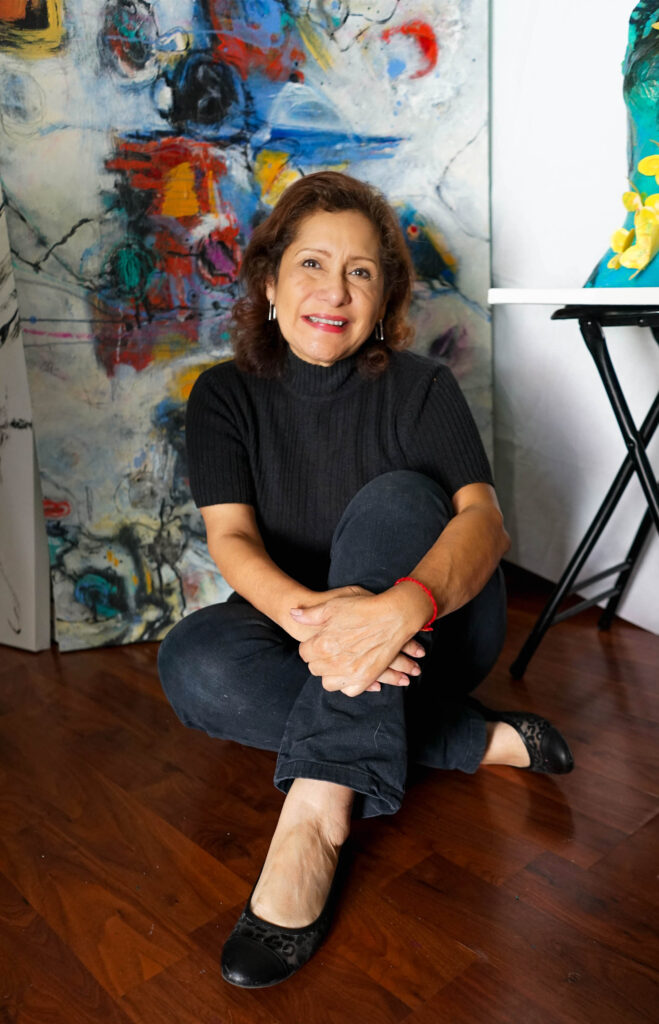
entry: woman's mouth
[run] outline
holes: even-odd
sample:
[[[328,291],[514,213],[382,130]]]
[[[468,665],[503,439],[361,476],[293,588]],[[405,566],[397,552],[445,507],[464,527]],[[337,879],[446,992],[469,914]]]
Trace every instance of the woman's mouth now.
[[[338,332],[344,329],[349,323],[348,319],[337,317],[329,317],[314,315],[306,315],[302,318],[317,329],[333,332]]]

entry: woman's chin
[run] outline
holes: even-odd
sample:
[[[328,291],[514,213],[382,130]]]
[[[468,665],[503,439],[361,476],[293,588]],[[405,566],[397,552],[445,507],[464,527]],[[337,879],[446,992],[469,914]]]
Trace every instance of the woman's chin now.
[[[290,350],[301,360],[317,365],[328,366],[355,353],[361,345],[335,344],[322,340],[313,344],[301,346],[287,342]]]

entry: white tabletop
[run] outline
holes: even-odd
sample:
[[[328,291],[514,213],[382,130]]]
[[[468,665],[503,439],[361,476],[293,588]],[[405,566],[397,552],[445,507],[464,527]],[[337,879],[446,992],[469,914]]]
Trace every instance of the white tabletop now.
[[[492,288],[488,292],[488,301],[489,305],[512,304],[532,304],[557,306],[570,305],[610,305],[621,306],[644,305],[659,305],[659,288],[628,288],[531,289]]]

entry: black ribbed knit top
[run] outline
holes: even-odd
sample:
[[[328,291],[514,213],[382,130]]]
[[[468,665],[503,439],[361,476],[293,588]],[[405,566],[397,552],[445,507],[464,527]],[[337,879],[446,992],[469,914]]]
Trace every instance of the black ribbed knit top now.
[[[304,362],[289,351],[283,376],[268,380],[238,370],[232,361],[218,364],[200,375],[192,391],[187,407],[186,428],[191,493],[198,506],[237,502],[253,505],[266,549],[273,560],[293,578],[317,590],[326,586],[331,537],[345,507],[364,484],[384,472],[399,469],[419,470],[439,483],[449,497],[468,483],[492,483],[491,470],[468,405],[449,369],[413,352],[392,353],[388,369],[372,381],[360,376],[354,355],[327,367]]]

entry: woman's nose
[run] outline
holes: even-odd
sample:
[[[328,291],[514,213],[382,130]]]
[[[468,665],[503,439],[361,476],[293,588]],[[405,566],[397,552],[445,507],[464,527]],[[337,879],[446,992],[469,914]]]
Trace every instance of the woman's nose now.
[[[325,300],[336,306],[346,304],[350,299],[350,295],[345,275],[343,270],[331,270],[328,273],[323,289]]]

